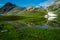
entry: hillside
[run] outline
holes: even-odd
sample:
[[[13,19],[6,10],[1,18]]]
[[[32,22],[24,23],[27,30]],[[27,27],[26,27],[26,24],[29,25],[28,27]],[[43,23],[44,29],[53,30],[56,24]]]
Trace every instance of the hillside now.
[[[54,3],[47,7],[49,10],[54,11],[55,11],[60,8],[60,0],[56,0]]]
[[[13,4],[9,2],[7,3],[1,8],[0,9],[0,14],[9,14],[13,13],[11,14],[16,13],[25,9],[27,8],[23,7],[19,7],[14,4]]]
[[[46,22],[46,18],[45,20],[44,16],[47,12],[46,11],[43,7],[38,7],[36,8],[32,6],[26,7],[21,7],[15,6],[15,7],[8,11],[6,12],[8,13],[3,12],[5,13],[0,16],[0,21],[9,21],[7,22],[13,21],[19,22],[23,23],[21,22],[26,23],[28,23],[30,26],[31,23],[36,24],[40,24],[38,25],[45,23]],[[14,22],[12,22],[12,23],[13,23]]]
[[[14,5],[8,2],[9,3],[7,3],[1,8],[0,9],[0,14],[3,14],[8,12],[15,7],[17,6],[15,5]]]
[[[9,21],[7,22],[12,21],[14,21],[19,22],[28,23],[30,25],[32,23],[36,25],[36,24],[39,25],[43,24],[43,26],[46,22],[46,25],[48,20],[44,17],[47,13],[46,9],[45,9],[42,7],[41,6],[36,8],[34,6],[24,7],[20,7],[16,6],[10,10],[6,13],[5,12],[5,16],[4,14],[1,16],[0,17],[1,20],[0,21]],[[49,10],[52,9],[55,7],[55,6],[51,8],[49,8],[49,7],[53,5],[50,5],[48,8]],[[53,11],[56,13],[59,8],[56,10],[54,9]],[[58,17],[56,20],[59,22],[59,14]],[[53,22],[51,22],[55,24],[54,25],[56,24]],[[57,5],[57,4],[56,3],[56,5]],[[58,13],[57,12],[57,14],[58,14]],[[14,22],[12,22],[12,23],[13,23]],[[49,21],[49,23],[50,23],[50,22]],[[49,24],[48,23],[48,25],[49,25]],[[52,10],[51,10],[51,11],[52,11]]]
[[[38,7],[37,8],[33,6],[28,6],[28,7],[19,7],[19,6],[13,4],[8,2],[8,3],[6,3],[2,8],[0,8],[0,35],[1,37],[0,37],[0,40],[60,40],[60,4],[57,3],[57,1],[55,1],[52,5],[48,6],[46,9],[40,6],[40,7]],[[47,14],[52,12],[48,12],[51,11],[55,13],[53,15],[55,15],[56,14],[57,15],[57,18],[51,21],[48,20],[49,17],[52,17],[52,15],[50,16]],[[47,15],[47,18],[45,18],[45,15]],[[53,19],[55,16],[53,16]],[[49,9],[49,10],[48,9]],[[47,10],[48,10],[48,11]]]

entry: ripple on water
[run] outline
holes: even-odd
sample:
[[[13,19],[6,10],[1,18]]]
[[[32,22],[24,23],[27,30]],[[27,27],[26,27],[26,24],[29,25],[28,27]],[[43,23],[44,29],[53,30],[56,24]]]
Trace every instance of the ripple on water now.
[[[33,27],[38,28],[45,28],[50,29],[51,27],[47,25],[39,26],[41,25],[37,25]]]

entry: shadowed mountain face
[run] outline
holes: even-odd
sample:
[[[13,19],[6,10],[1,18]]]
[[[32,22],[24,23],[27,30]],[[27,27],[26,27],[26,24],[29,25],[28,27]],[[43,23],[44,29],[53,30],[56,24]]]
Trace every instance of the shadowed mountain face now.
[[[9,2],[4,5],[2,8],[0,8],[0,14],[5,14],[7,13],[13,9],[14,10],[17,12],[16,10],[20,10],[20,11],[25,9],[25,7],[19,7]],[[14,8],[16,8],[14,9]],[[15,9],[17,9],[15,10]]]
[[[8,3],[5,4],[0,10],[0,14],[2,14],[6,13],[15,7],[17,6],[15,5],[14,5],[8,2]]]

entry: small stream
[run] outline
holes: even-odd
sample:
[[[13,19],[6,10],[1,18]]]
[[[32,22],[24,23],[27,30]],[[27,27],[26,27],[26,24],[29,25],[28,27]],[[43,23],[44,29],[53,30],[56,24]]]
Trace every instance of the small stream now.
[[[50,26],[46,25],[41,25],[43,26],[37,25],[35,25],[34,28],[48,28],[46,29],[52,28]]]
[[[43,26],[39,25],[35,25],[31,27],[27,26],[25,26],[23,27],[23,26],[18,28],[18,30],[21,30],[21,28],[39,28],[47,29],[51,29],[53,28],[47,25],[41,25]]]

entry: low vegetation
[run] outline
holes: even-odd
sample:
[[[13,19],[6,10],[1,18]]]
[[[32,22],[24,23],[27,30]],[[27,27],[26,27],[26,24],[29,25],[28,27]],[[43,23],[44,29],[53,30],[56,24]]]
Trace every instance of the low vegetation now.
[[[9,31],[7,32],[2,32],[4,33],[0,32],[0,37],[1,35],[0,40],[60,40],[60,29],[47,29],[35,28],[21,28],[20,32],[19,30],[18,32],[17,27],[16,29],[13,25],[9,24],[4,24],[4,25],[3,29],[7,29]],[[1,26],[1,25],[0,24],[0,26]],[[0,31],[1,31],[1,30],[0,29]]]

